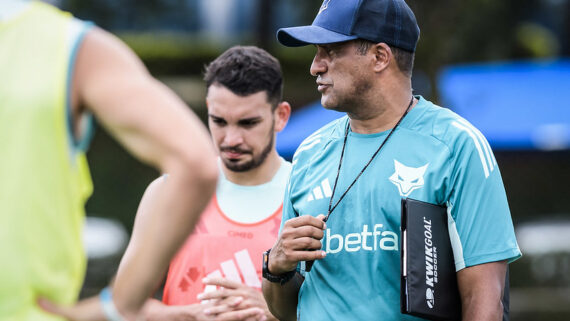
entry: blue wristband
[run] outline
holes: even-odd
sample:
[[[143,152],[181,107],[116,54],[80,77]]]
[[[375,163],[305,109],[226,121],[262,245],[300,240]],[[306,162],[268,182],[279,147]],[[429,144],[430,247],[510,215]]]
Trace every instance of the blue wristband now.
[[[99,297],[105,317],[109,321],[126,321],[120,314],[116,308],[112,300],[112,293],[109,287],[106,287],[100,292]]]

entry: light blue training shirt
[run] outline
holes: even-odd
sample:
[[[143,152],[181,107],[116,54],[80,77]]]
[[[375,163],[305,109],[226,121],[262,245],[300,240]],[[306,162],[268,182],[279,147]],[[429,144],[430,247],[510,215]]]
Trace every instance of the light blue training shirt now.
[[[457,270],[483,263],[504,260],[511,262],[521,256],[516,240],[505,191],[497,163],[488,143],[481,133],[467,121],[451,111],[433,104],[417,95],[419,101],[403,120],[389,140],[330,216],[322,243],[327,255],[324,259],[315,262],[310,272],[306,273],[301,263],[298,268],[305,278],[298,296],[297,316],[299,320],[419,320],[400,313],[400,233],[401,199],[407,197],[431,203],[447,205],[449,226]],[[282,226],[285,221],[300,215],[326,215],[339,163],[348,118],[345,116],[328,124],[304,140],[293,157],[293,167],[284,202]],[[335,203],[362,169],[390,131],[373,134],[360,134],[349,131],[344,157],[333,202]]]

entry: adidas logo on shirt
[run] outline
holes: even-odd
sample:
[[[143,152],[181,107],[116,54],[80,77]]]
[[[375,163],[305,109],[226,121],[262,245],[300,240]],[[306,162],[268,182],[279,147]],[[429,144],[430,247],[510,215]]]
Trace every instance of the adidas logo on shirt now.
[[[261,289],[261,281],[258,276],[255,266],[247,249],[245,249],[234,253],[235,262],[233,258],[220,263],[220,269],[217,269],[207,275],[209,277],[224,277],[230,280],[241,283],[245,283],[247,286]],[[216,286],[211,285],[207,285],[204,290],[204,292],[208,292],[216,290]]]
[[[317,200],[325,198],[330,198],[332,194],[332,190],[328,179],[328,177],[321,182],[319,186],[313,188],[308,197],[307,201],[310,202],[314,200]]]

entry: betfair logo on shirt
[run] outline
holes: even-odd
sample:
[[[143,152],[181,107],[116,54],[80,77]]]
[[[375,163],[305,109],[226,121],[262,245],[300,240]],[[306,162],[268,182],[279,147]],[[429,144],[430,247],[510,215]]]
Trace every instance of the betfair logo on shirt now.
[[[363,224],[362,231],[351,233],[344,235],[332,233],[330,228],[327,228],[325,236],[323,240],[325,253],[337,253],[343,250],[347,252],[368,251],[375,251],[379,250],[392,251],[398,251],[398,236],[395,232],[383,229],[383,224],[375,224],[373,228],[369,230],[369,226]]]

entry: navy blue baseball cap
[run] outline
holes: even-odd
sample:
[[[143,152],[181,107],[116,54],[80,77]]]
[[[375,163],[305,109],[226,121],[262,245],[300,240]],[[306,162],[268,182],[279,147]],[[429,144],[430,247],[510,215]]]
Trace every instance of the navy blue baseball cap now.
[[[291,47],[303,46],[311,44],[326,44],[347,41],[357,39],[365,39],[376,43],[383,42],[391,46],[397,47],[415,53],[420,31],[414,14],[404,0],[325,0],[322,4],[318,13],[311,25],[285,28],[277,30],[277,39],[283,45]]]

